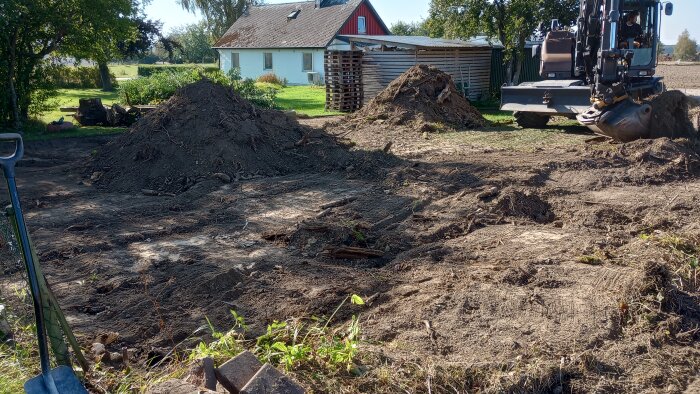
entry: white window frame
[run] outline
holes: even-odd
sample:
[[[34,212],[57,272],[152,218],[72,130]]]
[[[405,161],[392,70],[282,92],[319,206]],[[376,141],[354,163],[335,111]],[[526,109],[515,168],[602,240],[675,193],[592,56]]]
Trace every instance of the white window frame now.
[[[366,19],[364,16],[358,16],[358,34],[367,34],[367,30]],[[359,22],[362,21],[362,23]],[[362,30],[361,28],[362,26]]]
[[[236,52],[231,52],[231,57],[230,59],[231,63],[231,67],[232,69],[236,68],[240,69],[240,53]],[[235,62],[234,60],[235,58]]]
[[[313,72],[314,70],[313,53],[311,52],[303,52],[302,55],[302,71],[305,72]],[[305,65],[305,57],[308,55],[311,59],[310,64],[310,68],[306,69]]]
[[[265,71],[269,71],[273,70],[274,64],[273,60],[273,56],[272,52],[263,52],[263,70]],[[270,66],[271,67],[267,68],[267,62],[266,60],[268,54],[270,58]]]

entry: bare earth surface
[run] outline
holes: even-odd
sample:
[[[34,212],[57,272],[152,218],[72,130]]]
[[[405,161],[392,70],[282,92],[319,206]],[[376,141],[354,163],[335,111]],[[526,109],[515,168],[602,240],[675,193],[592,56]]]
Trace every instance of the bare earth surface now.
[[[695,372],[699,355],[694,340],[699,314],[695,283],[682,283],[682,289],[665,282],[666,269],[653,264],[675,261],[672,251],[642,234],[696,236],[700,235],[700,186],[697,154],[669,140],[618,145],[584,143],[591,136],[550,131],[467,132],[397,139],[394,152],[401,160],[380,180],[350,179],[342,173],[314,173],[247,180],[224,185],[208,180],[175,197],[103,192],[85,184],[76,164],[108,139],[60,140],[27,144],[28,158],[17,174],[29,225],[48,277],[84,345],[103,332],[118,331],[121,345],[137,348],[142,357],[187,339],[209,317],[218,328],[231,325],[229,308],[241,312],[255,331],[273,320],[296,316],[329,314],[348,293],[358,293],[374,301],[362,315],[366,339],[392,366],[415,362],[426,368],[437,367],[446,383],[469,385],[461,377],[466,370],[485,375],[486,382],[472,383],[488,391],[512,390],[581,392],[597,389],[602,392],[681,391]],[[326,247],[354,244],[353,229],[364,232],[362,245],[386,252],[378,259],[335,259],[323,252]],[[7,264],[1,281],[6,288],[22,280],[16,265]],[[319,217],[320,205],[348,197],[358,198]],[[499,194],[482,200],[476,196],[495,185]],[[395,392],[395,386],[365,390]],[[581,260],[588,255],[600,256],[600,261]],[[362,144],[371,150],[382,142]],[[463,373],[450,381],[455,368]],[[358,134],[357,141],[372,140]]]
[[[690,95],[700,96],[700,63],[690,64],[684,64],[678,65],[674,63],[661,63],[657,68],[656,74],[664,77],[664,81],[669,89],[691,90],[687,93]]]
[[[45,272],[83,346],[88,347],[98,336],[115,331],[119,337],[107,350],[133,349],[143,369],[148,360],[207,341],[206,318],[219,330],[233,326],[231,309],[245,317],[253,335],[260,335],[273,320],[330,315],[347,296],[356,292],[368,301],[366,306],[350,306],[335,316],[339,328],[358,312],[363,338],[357,375],[329,382],[304,373],[296,376],[311,392],[378,393],[416,392],[617,393],[691,392],[700,365],[698,256],[700,252],[700,159],[696,142],[663,138],[622,144],[601,142],[583,128],[556,124],[540,131],[501,125],[466,131],[427,132],[413,122],[391,125],[383,118],[341,118],[305,121],[301,126],[277,113],[260,111],[217,87],[187,88],[127,134],[114,137],[66,139],[28,143],[17,177],[28,224]],[[20,263],[4,257],[0,285],[4,295],[24,287]],[[416,97],[436,98],[445,88],[424,92],[411,87]],[[356,253],[358,249],[371,251],[371,256]],[[8,257],[6,241],[0,252]]]

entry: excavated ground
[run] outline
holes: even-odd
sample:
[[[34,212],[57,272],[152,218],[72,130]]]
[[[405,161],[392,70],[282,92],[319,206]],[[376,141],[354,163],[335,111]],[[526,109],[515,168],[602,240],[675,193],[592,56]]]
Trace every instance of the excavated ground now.
[[[664,139],[617,145],[584,142],[592,136],[553,128],[546,130],[474,131],[399,138],[389,152],[384,176],[356,177],[352,169],[335,173],[307,172],[222,183],[217,179],[204,179],[177,196],[108,191],[85,181],[82,164],[94,150],[115,138],[69,139],[27,143],[27,158],[17,172],[29,227],[46,273],[83,346],[108,331],[120,334],[111,351],[131,347],[142,361],[170,350],[174,345],[193,346],[203,334],[194,332],[209,319],[221,329],[231,326],[230,308],[243,314],[255,334],[273,320],[331,313],[344,297],[354,292],[372,301],[360,317],[368,354],[365,376],[345,380],[336,390],[347,392],[451,392],[455,390],[495,392],[682,392],[697,373],[700,360],[697,338],[700,309],[691,256],[698,251],[680,247],[688,256],[678,253],[676,238],[700,244],[700,161],[691,144]],[[326,249],[341,246],[358,246],[384,251],[383,257],[368,259],[335,259]],[[22,286],[21,265],[3,260],[2,292]],[[362,145],[372,138],[356,136],[361,148],[373,149],[385,141]],[[324,210],[321,205],[348,198],[345,205]],[[304,384],[322,392],[325,386],[306,380]]]

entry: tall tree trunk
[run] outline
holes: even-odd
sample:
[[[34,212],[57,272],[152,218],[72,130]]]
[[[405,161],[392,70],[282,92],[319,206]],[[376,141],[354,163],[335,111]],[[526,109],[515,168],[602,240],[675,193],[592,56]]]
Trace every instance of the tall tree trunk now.
[[[512,81],[514,85],[518,84],[520,80],[520,76],[522,69],[524,61],[524,55],[522,54],[518,54],[515,63],[515,71],[513,75]]]
[[[15,85],[16,63],[17,32],[15,31],[10,40],[9,46],[8,73],[8,82],[13,120],[13,128],[18,131],[20,130],[22,122],[21,121],[16,88]]]
[[[102,85],[102,91],[113,91],[114,89],[110,76],[109,69],[106,62],[98,62],[98,66]]]
[[[514,60],[512,54],[506,65],[506,71],[505,73],[506,81],[505,81],[508,86],[513,86],[515,83],[513,76],[513,70]]]

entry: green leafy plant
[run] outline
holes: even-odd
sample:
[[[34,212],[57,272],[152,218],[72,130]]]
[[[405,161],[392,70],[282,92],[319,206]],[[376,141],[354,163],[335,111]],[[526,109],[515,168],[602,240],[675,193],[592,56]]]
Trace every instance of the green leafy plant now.
[[[336,315],[347,302],[360,306],[366,304],[359,295],[353,294],[344,298],[328,319],[314,317],[306,319],[292,319],[285,321],[275,321],[268,325],[265,333],[254,339],[255,346],[251,349],[262,361],[276,365],[280,365],[289,371],[304,368],[337,372],[342,370],[351,371],[354,367],[354,361],[359,350],[361,329],[359,316],[352,315],[350,323],[345,328],[331,329],[330,325]],[[189,353],[189,361],[211,356],[218,363],[223,362],[243,351],[250,341],[245,338],[247,327],[242,316],[231,310],[235,322],[233,328],[225,333],[217,331],[207,318],[207,322],[214,341],[209,343],[201,342]]]

